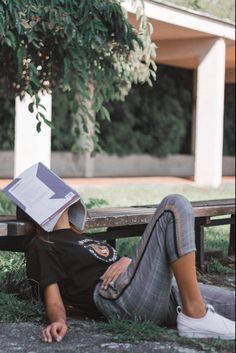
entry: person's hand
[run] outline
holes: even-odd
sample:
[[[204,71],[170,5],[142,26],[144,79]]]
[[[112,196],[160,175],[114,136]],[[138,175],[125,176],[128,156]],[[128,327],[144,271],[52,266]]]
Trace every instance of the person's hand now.
[[[42,340],[45,342],[51,343],[53,340],[59,342],[63,339],[68,329],[68,328],[65,322],[61,321],[57,322],[54,322],[50,324],[47,328],[43,330],[42,335]]]
[[[131,259],[126,257],[122,257],[122,258],[110,266],[108,268],[101,278],[103,282],[102,283],[101,288],[106,290],[111,282],[115,281],[127,268],[128,267],[132,260]]]

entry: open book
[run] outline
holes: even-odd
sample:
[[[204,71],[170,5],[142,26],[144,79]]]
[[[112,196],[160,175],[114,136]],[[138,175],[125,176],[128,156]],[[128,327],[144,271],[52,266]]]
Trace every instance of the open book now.
[[[51,232],[64,210],[69,208],[69,219],[71,223],[83,231],[87,217],[87,213],[85,205],[80,195],[49,169],[41,163],[37,163],[26,170],[11,182],[8,186],[3,189],[3,192],[18,206],[46,231]]]

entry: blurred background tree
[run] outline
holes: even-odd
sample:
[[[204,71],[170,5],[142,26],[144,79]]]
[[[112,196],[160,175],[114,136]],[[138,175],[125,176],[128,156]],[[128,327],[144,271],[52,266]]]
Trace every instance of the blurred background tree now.
[[[105,120],[101,122],[101,133],[100,140],[102,148],[105,152],[123,155],[135,153],[147,153],[160,156],[179,153],[191,154],[192,103],[192,89],[193,71],[159,65],[158,74],[159,79],[154,83],[153,90],[147,85],[134,85],[125,101],[121,103],[112,103],[107,106],[112,120],[111,124]],[[72,130],[73,124],[72,113],[68,97],[56,89],[53,94],[53,113],[56,129],[52,130],[52,150],[57,151],[71,151],[77,137],[68,132]],[[0,81],[0,120],[1,124],[0,135],[0,150],[12,150],[14,141],[14,95],[3,98],[1,92],[4,88]],[[235,84],[226,84],[225,89],[224,141],[224,155],[235,155]]]
[[[151,78],[155,78],[156,65],[154,60],[156,55],[155,45],[151,40],[151,28],[144,13],[143,0],[137,0],[133,1],[140,27],[138,31],[131,26],[128,20],[127,12],[123,9],[119,0],[51,0],[0,0],[0,59],[1,65],[0,80],[4,79],[5,93],[13,92],[22,98],[28,93],[32,98],[32,102],[29,106],[29,110],[34,113],[38,121],[36,130],[40,131],[42,122],[52,126],[43,109],[38,95],[39,91],[51,93],[56,89],[60,89],[69,101],[73,120],[73,132],[76,137],[77,150],[87,150],[91,152],[97,147],[99,126],[99,119],[109,119],[109,113],[104,105],[109,101],[122,100],[127,95],[133,83],[144,82],[151,82]],[[94,126],[92,133],[88,130],[92,121]],[[97,113],[95,121],[92,112]]]
[[[112,102],[108,104],[104,101],[103,114],[96,114],[101,126],[96,129],[100,131],[101,147],[106,153],[117,153],[121,155],[133,153],[147,153],[160,156],[178,153],[191,153],[190,147],[191,131],[192,78],[193,72],[189,70],[185,70],[159,65],[158,80],[154,84],[154,88],[150,89],[147,84],[137,83],[150,79],[149,67],[138,60],[140,53],[136,46],[136,55],[132,58],[137,61],[142,77],[137,76],[137,69],[131,70],[132,79],[123,85],[123,77],[129,77],[130,61],[122,63],[126,71],[119,82],[122,93],[119,97],[123,99],[130,89],[130,93],[123,103]],[[52,132],[52,149],[58,151],[62,150],[71,151],[78,143],[79,130],[78,125],[80,117],[74,113],[77,107],[77,103],[71,104],[71,93],[63,91],[62,86],[58,85],[53,91],[53,120],[56,128]],[[0,102],[1,106],[0,115],[1,128],[0,133],[0,149],[13,149],[14,137],[14,95],[11,86],[7,85],[5,80],[0,80]],[[224,150],[224,155],[235,155],[235,85],[227,84],[225,88]],[[229,18],[228,14],[234,15],[234,1],[230,0],[203,0],[173,0],[168,3],[186,6],[200,10],[211,9],[219,12],[214,14],[224,18]],[[111,113],[112,125],[107,122],[107,110]],[[6,62],[5,67],[1,69],[0,76],[9,70]],[[151,46],[150,35],[146,41],[146,47]],[[12,2],[0,0],[0,4],[7,3],[9,7]],[[145,27],[145,18],[139,18]],[[142,3],[137,1],[137,11]],[[62,62],[62,72],[65,66]]]

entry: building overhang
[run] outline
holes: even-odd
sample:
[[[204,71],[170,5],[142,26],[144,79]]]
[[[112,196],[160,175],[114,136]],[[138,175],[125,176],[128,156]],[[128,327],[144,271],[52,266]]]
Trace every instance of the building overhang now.
[[[226,45],[226,77],[231,81],[236,79],[231,76],[235,74],[235,24],[228,21],[219,19],[212,16],[184,8],[162,3],[155,0],[145,0],[145,12],[153,26],[154,30],[152,39],[156,42],[158,47],[157,52],[157,61],[162,64],[170,65],[184,68],[195,69],[199,63],[199,55],[196,48],[201,49],[201,45],[204,46],[207,40],[212,39],[224,38]],[[137,28],[137,23],[134,8],[129,0],[125,0],[124,5],[129,14],[130,22]],[[183,55],[175,55],[180,51]]]

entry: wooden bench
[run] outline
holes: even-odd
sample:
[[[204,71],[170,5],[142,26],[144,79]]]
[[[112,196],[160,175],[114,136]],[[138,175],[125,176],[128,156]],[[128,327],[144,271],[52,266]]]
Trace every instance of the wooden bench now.
[[[154,213],[157,205],[145,205],[141,206],[114,208],[94,208],[89,211],[90,215],[87,222],[90,230],[89,236],[99,238],[97,239],[106,240],[114,246],[116,239],[137,236],[141,236],[147,224],[150,220]],[[207,227],[229,224],[230,228],[229,255],[235,254],[235,199],[226,199],[220,200],[200,201],[192,202],[195,218],[195,226],[197,253],[196,258],[197,266],[200,270],[204,270],[204,229]],[[33,235],[34,231],[33,225],[27,222],[17,221],[15,216],[0,216],[0,227],[2,223],[2,234],[0,237],[0,250],[17,251],[23,252],[26,245]],[[220,218],[214,219],[217,216],[223,216]],[[1,226],[0,233],[1,235]]]

